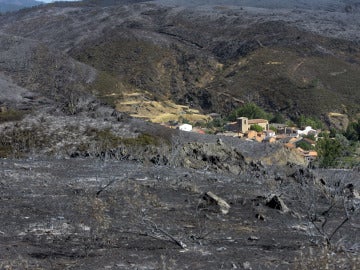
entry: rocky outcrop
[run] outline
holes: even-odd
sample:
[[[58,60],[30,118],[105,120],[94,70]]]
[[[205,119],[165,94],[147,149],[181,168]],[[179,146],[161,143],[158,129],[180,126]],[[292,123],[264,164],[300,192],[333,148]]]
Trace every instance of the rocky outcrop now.
[[[202,197],[203,201],[199,206],[206,207],[208,207],[215,206],[216,210],[217,211],[218,211],[225,215],[226,214],[228,214],[230,209],[230,206],[226,201],[210,191],[209,192],[205,192]]]
[[[223,172],[230,172],[234,174],[239,174],[245,166],[245,160],[243,155],[237,150],[219,141],[220,142],[214,143],[203,143],[193,142],[185,144],[181,149],[179,155],[179,160],[181,165],[188,168],[199,169],[206,169],[214,171]]]
[[[346,114],[336,113],[328,113],[327,117],[326,121],[327,120],[329,126],[338,130],[346,130],[349,124],[349,119],[347,115]]]
[[[271,208],[279,210],[284,213],[286,213],[290,211],[289,209],[284,202],[279,196],[273,194],[271,195],[270,195],[266,202],[266,206],[270,207]]]

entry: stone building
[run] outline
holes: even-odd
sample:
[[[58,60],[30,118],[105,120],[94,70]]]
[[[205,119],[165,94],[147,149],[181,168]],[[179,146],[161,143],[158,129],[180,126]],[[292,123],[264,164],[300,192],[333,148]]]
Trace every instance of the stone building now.
[[[268,130],[269,128],[269,124],[268,120],[264,119],[249,119],[246,117],[241,117],[237,118],[237,126],[240,133],[245,133],[250,129],[251,125],[255,125],[256,124],[260,126],[265,130]]]

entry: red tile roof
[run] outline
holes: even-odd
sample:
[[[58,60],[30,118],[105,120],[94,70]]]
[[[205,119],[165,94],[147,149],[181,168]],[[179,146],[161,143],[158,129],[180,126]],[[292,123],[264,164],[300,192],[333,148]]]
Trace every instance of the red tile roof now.
[[[256,124],[263,123],[267,124],[268,122],[268,120],[264,119],[249,119],[248,122],[250,124]]]

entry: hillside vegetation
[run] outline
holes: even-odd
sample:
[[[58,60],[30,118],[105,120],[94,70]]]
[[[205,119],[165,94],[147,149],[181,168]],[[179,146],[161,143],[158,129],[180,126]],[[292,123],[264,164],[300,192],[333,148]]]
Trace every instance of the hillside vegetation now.
[[[38,41],[42,47],[37,49],[38,69],[41,74],[52,72],[54,61],[45,60],[44,56],[51,51],[66,61],[78,61],[92,67],[98,75],[91,81],[77,81],[77,88],[86,89],[112,104],[127,102],[123,93],[147,93],[151,100],[169,101],[205,112],[216,112],[226,114],[245,102],[254,102],[269,112],[282,114],[292,120],[303,114],[324,119],[330,113],[345,113],[352,119],[359,113],[360,95],[360,64],[359,33],[351,30],[359,21],[352,14],[357,12],[355,6],[348,14],[340,4],[337,12],[319,12],[317,20],[312,17],[313,10],[272,9],[268,11],[258,8],[215,6],[201,6],[194,8],[160,6],[148,1],[130,5],[125,1],[87,1],[79,3],[58,3],[26,10],[0,18],[2,32]],[[57,68],[58,76],[47,76],[36,90],[53,89],[54,79],[64,81],[68,75]],[[19,79],[16,73],[8,74],[26,88],[38,79],[36,74],[30,74],[26,81]],[[330,23],[334,16],[352,33],[340,30],[336,22]],[[64,85],[55,86],[65,93],[69,87]],[[71,74],[83,73],[84,66]],[[328,21],[327,29],[323,30],[323,21]]]

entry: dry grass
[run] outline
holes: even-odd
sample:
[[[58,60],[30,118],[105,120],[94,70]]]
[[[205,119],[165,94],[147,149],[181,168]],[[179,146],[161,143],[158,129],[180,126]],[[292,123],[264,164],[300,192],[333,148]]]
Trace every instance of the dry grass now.
[[[19,121],[23,118],[24,114],[25,113],[17,110],[15,110],[9,109],[11,110],[7,110],[1,111],[0,109],[0,123],[12,121]]]
[[[341,269],[345,269],[354,270],[359,269],[360,262],[360,258],[359,254],[353,253],[349,253],[342,251],[334,251],[324,246],[321,250],[315,250],[311,248],[307,251],[302,252],[299,257],[295,261],[295,268],[293,269],[299,270],[327,269],[332,270]]]
[[[205,121],[209,120],[208,116],[200,114],[198,110],[191,109],[187,106],[179,105],[174,103],[170,101],[156,101],[148,100],[149,98],[144,94],[134,92],[125,94],[123,98],[116,105],[116,109],[119,111],[129,113],[131,116],[148,120],[155,123],[164,123],[170,121],[174,121],[185,120],[190,122]]]

